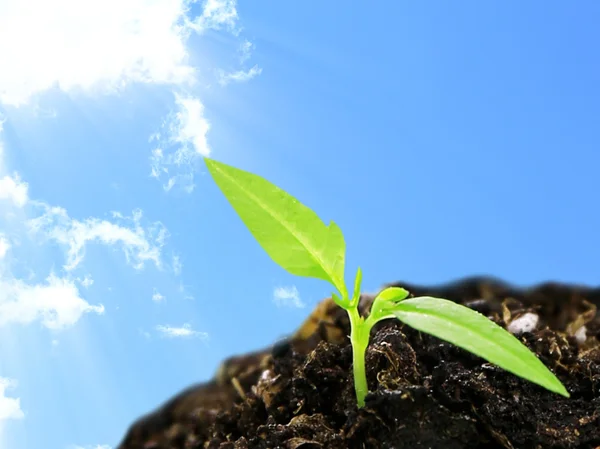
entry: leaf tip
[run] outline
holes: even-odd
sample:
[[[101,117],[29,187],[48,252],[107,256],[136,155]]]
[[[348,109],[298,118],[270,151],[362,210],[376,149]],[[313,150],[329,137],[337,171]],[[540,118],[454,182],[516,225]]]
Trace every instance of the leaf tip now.
[[[556,393],[566,398],[570,398],[570,394],[566,389],[562,383],[556,378],[555,386],[554,384],[552,390]]]

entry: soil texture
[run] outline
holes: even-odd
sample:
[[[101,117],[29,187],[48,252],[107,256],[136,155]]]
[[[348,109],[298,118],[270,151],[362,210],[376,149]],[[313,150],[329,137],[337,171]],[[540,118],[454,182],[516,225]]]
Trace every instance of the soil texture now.
[[[572,397],[564,398],[517,377],[463,350],[393,320],[380,323],[373,329],[366,359],[369,392],[364,409],[357,409],[352,374],[352,350],[348,339],[349,325],[345,312],[327,299],[322,302],[304,324],[292,337],[265,350],[228,359],[211,382],[192,386],[131,426],[118,449],[340,449],[385,448],[477,449],[600,448],[600,315],[596,312],[600,301],[600,288],[547,282],[530,288],[516,287],[493,278],[474,277],[441,286],[424,286],[401,283],[388,284],[405,287],[414,296],[428,295],[449,299],[477,310],[512,332],[538,356],[561,380]],[[364,294],[360,303],[363,316],[368,313],[373,296]]]

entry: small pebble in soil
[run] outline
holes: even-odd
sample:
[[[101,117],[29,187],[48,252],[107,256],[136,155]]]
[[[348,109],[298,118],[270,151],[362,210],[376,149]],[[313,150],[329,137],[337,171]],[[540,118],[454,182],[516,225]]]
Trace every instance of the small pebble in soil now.
[[[587,331],[586,326],[581,326],[574,334],[575,338],[579,344],[584,344],[587,339]]]
[[[514,334],[520,334],[526,332],[532,332],[536,327],[539,321],[539,316],[534,313],[528,312],[512,321],[507,327],[508,331]]]

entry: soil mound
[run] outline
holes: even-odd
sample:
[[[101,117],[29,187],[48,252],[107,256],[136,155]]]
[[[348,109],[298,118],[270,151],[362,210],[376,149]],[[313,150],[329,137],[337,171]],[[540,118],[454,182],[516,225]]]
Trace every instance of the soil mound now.
[[[472,277],[441,286],[422,286],[405,283],[393,283],[409,290],[412,296],[430,295],[449,299],[477,310],[517,335],[561,380],[571,395],[569,399],[561,397],[492,365],[480,358],[429,335],[420,333],[395,320],[383,321],[373,329],[366,359],[369,393],[364,409],[357,410],[352,377],[352,357],[346,312],[325,299],[293,336],[265,350],[228,359],[211,382],[192,386],[131,426],[119,449],[313,449],[406,448],[477,449],[600,448],[600,315],[596,312],[600,301],[600,288],[549,282],[528,288],[516,287],[492,278]],[[368,312],[373,296],[363,295],[360,303],[364,315]]]

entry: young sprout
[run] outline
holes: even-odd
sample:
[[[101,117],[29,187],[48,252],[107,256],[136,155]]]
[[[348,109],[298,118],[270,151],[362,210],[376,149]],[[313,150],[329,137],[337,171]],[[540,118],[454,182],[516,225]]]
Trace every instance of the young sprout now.
[[[562,396],[569,397],[567,390],[549,369],[524,345],[514,336],[483,315],[469,308],[441,298],[427,297],[408,298],[410,292],[398,287],[386,288],[377,295],[373,302],[370,313],[366,319],[358,313],[362,275],[361,268],[357,270],[351,298],[345,285],[345,242],[341,230],[333,221],[327,226],[313,211],[286,192],[259,176],[205,157],[208,169],[217,185],[260,245],[274,261],[291,274],[325,280],[338,291],[331,295],[335,303],[347,311],[351,327],[350,337],[353,353],[353,373],[358,407],[363,407],[368,390],[365,365],[365,355],[372,327],[379,321],[394,318],[419,331],[427,333],[460,347],[512,373]]]

